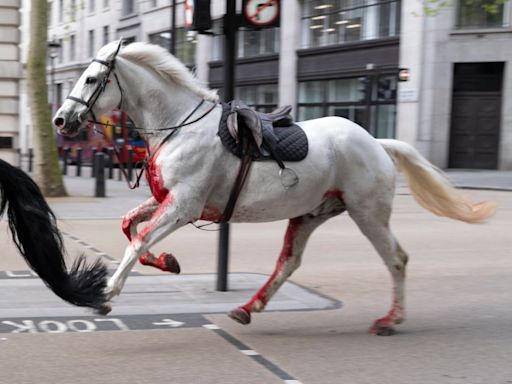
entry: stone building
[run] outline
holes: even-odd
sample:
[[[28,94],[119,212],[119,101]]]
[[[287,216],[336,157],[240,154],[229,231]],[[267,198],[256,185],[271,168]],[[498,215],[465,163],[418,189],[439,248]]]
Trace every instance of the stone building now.
[[[19,28],[20,24],[20,0],[0,0],[0,158],[14,164],[17,161],[15,148],[18,148],[19,116],[19,96],[20,92],[19,85],[21,74],[20,54],[19,50],[20,36]]]
[[[411,143],[439,167],[512,169],[512,50],[511,7],[509,1],[492,14],[458,0],[434,16],[424,16],[421,0],[281,0],[281,27],[256,31],[241,29],[238,35],[236,81],[236,97],[261,110],[269,110],[281,104],[292,104],[297,120],[329,115],[343,116],[362,124],[373,136],[397,138]],[[195,71],[201,80],[210,87],[222,89],[222,17],[225,11],[225,0],[212,0],[213,35],[200,35],[185,28],[187,1],[173,0],[87,0],[82,3],[75,0],[51,0],[49,36],[62,45],[55,63],[55,84],[51,89],[61,102],[81,72],[104,43],[122,37],[128,41],[148,41],[171,49],[174,18],[175,54]],[[408,81],[398,82],[399,68],[405,68],[409,75]]]

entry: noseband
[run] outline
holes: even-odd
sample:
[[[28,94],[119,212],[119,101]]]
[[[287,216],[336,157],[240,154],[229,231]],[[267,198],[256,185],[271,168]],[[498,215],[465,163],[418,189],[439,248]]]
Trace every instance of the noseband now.
[[[110,74],[113,73],[117,83],[121,96],[120,101],[118,107],[120,110],[123,99],[123,92],[117,75],[114,71],[116,57],[120,50],[121,44],[119,44],[117,49],[113,57],[110,61],[106,61],[95,58],[91,61],[96,62],[106,66],[108,70],[105,75],[101,80],[88,100],[86,100],[72,96],[67,96],[66,98],[84,105],[87,107],[85,113],[79,115],[78,119],[81,124],[84,117],[89,113],[92,117],[92,121],[97,121],[96,117],[92,109],[97,101],[99,97],[104,91],[109,81]]]

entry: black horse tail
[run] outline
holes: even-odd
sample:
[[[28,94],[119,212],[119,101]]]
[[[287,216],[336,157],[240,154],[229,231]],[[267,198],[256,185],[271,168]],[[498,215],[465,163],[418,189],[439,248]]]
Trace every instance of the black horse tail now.
[[[85,261],[85,256],[81,255],[74,263],[68,272],[64,258],[64,249],[62,237],[57,227],[55,215],[48,205],[36,183],[25,173],[0,159],[0,218],[7,208],[7,216],[14,243],[29,265],[55,294],[64,300],[78,306],[84,306],[100,309],[107,301],[105,291],[107,279],[107,267],[99,260],[89,266]]]

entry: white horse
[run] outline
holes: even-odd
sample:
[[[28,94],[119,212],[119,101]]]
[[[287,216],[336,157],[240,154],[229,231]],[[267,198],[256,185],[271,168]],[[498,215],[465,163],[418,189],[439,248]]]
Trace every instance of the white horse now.
[[[217,134],[222,108],[215,93],[203,87],[184,65],[162,48],[142,43],[133,43],[125,47],[119,42],[106,45],[81,76],[68,98],[56,113],[53,122],[62,135],[74,135],[87,126],[88,121],[117,107],[126,112],[141,130],[151,152],[146,172],[153,196],[123,217],[123,229],[131,241],[118,268],[107,283],[107,294],[109,298],[119,295],[127,277],[137,258],[154,259],[148,250],[163,238],[186,224],[202,219],[218,221],[222,214],[238,171],[240,160],[224,148]],[[276,163],[271,161],[254,163],[234,209],[231,222],[265,222],[290,219],[283,245],[275,270],[266,283],[246,304],[229,312],[232,318],[244,324],[250,323],[251,312],[261,312],[283,282],[298,268],[308,238],[319,225],[346,210],[375,248],[390,271],[394,283],[392,307],[387,315],[375,321],[369,331],[375,334],[392,334],[394,324],[404,321],[404,285],[407,256],[390,230],[389,223],[395,187],[396,168],[404,173],[413,195],[422,206],[436,214],[471,223],[482,222],[494,212],[494,203],[471,203],[449,184],[441,173],[408,144],[394,140],[376,140],[357,124],[340,117],[327,117],[297,123],[306,131],[310,151],[303,161],[288,164],[297,174],[299,182],[290,188],[283,188]],[[171,138],[168,131],[159,128],[180,126]],[[141,230],[137,232],[137,224],[147,222]],[[104,312],[110,311],[110,303],[105,303]]]

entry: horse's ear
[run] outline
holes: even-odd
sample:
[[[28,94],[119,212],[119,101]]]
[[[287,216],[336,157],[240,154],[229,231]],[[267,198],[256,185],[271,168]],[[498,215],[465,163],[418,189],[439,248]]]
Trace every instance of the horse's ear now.
[[[113,58],[115,58],[119,52],[124,42],[122,36],[119,40],[119,41],[116,48],[115,52],[113,56]]]

